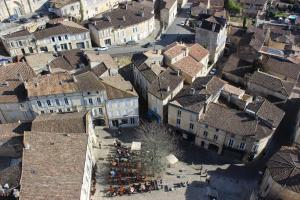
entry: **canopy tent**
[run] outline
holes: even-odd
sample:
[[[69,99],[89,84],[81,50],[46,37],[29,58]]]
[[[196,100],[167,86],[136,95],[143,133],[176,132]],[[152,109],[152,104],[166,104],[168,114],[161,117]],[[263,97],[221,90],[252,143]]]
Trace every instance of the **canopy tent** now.
[[[174,164],[178,162],[178,160],[173,154],[169,154],[166,158],[169,164],[173,165]]]
[[[132,142],[131,149],[131,151],[140,151],[141,149],[141,142]]]

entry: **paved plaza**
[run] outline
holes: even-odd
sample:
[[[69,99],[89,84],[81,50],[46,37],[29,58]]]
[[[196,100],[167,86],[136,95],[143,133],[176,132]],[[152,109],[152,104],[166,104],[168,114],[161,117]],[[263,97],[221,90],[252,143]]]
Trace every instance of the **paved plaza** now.
[[[166,170],[162,177],[164,186],[173,187],[175,183],[188,182],[187,187],[174,188],[174,190],[167,192],[163,189],[146,193],[141,193],[112,197],[106,197],[105,194],[109,186],[106,182],[106,180],[109,168],[109,164],[106,159],[110,153],[117,136],[121,140],[123,144],[130,146],[131,141],[137,141],[134,129],[123,130],[122,135],[117,135],[115,131],[108,132],[99,127],[96,127],[96,131],[100,141],[101,141],[101,150],[98,146],[94,148],[97,156],[96,161],[97,168],[96,177],[96,193],[92,196],[92,200],[118,199],[123,200],[130,200],[134,199],[139,200],[161,200],[179,200],[183,199],[190,200],[197,200],[208,199],[208,193],[218,194],[218,199],[227,200],[237,200],[248,199],[251,194],[250,188],[255,188],[257,182],[255,178],[251,179],[252,175],[247,173],[243,178],[243,172],[239,170],[242,167],[238,164],[227,164],[222,156],[219,163],[214,162],[219,159],[220,156],[214,153],[202,150],[198,152],[192,151],[195,158],[195,153],[199,153],[200,160],[195,159],[195,163],[187,161],[185,160],[191,158],[185,158]],[[206,160],[210,157],[212,164],[201,162],[201,157]]]

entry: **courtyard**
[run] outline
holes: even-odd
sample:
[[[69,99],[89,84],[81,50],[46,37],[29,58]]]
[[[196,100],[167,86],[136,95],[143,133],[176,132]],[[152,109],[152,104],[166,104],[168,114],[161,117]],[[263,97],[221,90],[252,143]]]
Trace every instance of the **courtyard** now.
[[[162,183],[159,190],[154,190],[149,192],[135,193],[130,195],[126,194],[111,197],[106,195],[110,185],[107,180],[109,169],[109,161],[108,159],[117,138],[124,145],[130,147],[132,141],[138,141],[135,129],[124,129],[120,135],[117,131],[108,131],[100,127],[96,127],[96,132],[101,142],[101,148],[95,147],[94,149],[97,156],[96,161],[97,169],[95,173],[96,184],[95,186],[96,190],[91,199],[95,200],[106,199],[116,199],[125,200],[134,199],[138,200],[165,199],[176,200],[185,199],[190,200],[205,199],[209,199],[209,195],[223,200],[234,200],[249,199],[253,190],[258,185],[258,181],[260,177],[257,166],[253,164],[246,166],[243,164],[233,161],[226,157],[217,155],[216,153],[207,151],[203,149],[199,149],[190,144],[182,144],[183,154],[177,163],[166,169],[165,173],[161,175]],[[179,183],[188,183],[183,186]],[[166,189],[167,185],[168,191]]]

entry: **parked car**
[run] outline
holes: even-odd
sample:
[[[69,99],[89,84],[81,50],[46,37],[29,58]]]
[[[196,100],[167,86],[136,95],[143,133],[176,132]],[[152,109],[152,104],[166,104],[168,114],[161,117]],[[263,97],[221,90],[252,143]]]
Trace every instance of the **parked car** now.
[[[141,46],[144,48],[147,48],[152,46],[153,45],[149,42]]]
[[[98,47],[94,50],[97,51],[104,51],[108,50],[108,47],[106,46],[102,46],[104,47]]]
[[[130,41],[129,41],[125,44],[130,45],[137,45],[138,43],[136,41],[132,40]]]
[[[32,15],[31,19],[32,18],[33,19],[39,19],[41,17],[39,16],[41,15],[36,14]]]
[[[7,23],[13,22],[18,20],[18,16],[17,15],[13,15],[8,18],[3,21]]]
[[[21,18],[20,17],[19,22],[24,23],[26,23],[30,21],[29,19],[25,18]]]
[[[210,72],[208,72],[212,75],[215,75],[217,71],[216,67],[215,69],[214,67],[213,70],[212,68]]]

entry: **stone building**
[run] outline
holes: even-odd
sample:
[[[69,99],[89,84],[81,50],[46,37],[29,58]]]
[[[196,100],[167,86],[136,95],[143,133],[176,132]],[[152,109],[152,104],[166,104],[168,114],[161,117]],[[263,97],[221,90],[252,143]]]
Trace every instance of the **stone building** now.
[[[153,81],[148,89],[148,114],[153,117],[157,119],[158,122],[161,122],[166,123],[168,120],[168,104],[180,91],[183,88],[184,84],[184,80],[179,71],[174,70],[168,67],[165,71],[160,74],[159,75],[156,80]]]
[[[260,98],[251,102],[244,100],[244,95],[240,101],[235,101],[229,100],[229,104],[212,103],[207,106],[207,110],[203,112],[198,124],[195,143],[200,146],[223,154],[229,155],[245,161],[250,160],[258,156],[265,148],[268,144],[281,121],[284,115],[284,112],[268,101]],[[240,108],[237,109],[229,105],[234,104]]]
[[[122,5],[122,6],[110,12],[103,14],[103,16],[99,18],[93,18],[92,22],[89,25],[92,40],[99,46],[119,45],[124,44],[130,41],[138,41],[144,39],[150,35],[153,31],[155,27],[154,18],[154,14],[153,5],[149,6],[144,4],[133,1]]]
[[[1,21],[11,16],[20,16],[32,13],[38,10],[46,7],[46,2],[47,4],[48,0],[4,0],[0,2],[0,21]]]
[[[162,2],[161,0],[160,11],[160,20],[162,24],[163,28],[163,29],[167,29],[167,27],[168,27],[172,24],[176,17],[177,13],[177,0],[163,0]]]
[[[205,77],[201,77],[197,78],[192,84],[185,87],[176,95],[168,105],[168,125],[172,126],[172,128],[178,132],[181,132],[183,137],[187,139],[190,138],[195,140],[195,136],[197,128],[196,127],[200,117],[210,102],[216,102],[218,99],[225,82],[218,78],[210,76]]]
[[[27,100],[26,90],[24,86],[24,82],[36,76],[31,68],[25,63],[12,63],[0,66],[1,70],[0,79],[0,123],[11,123],[21,121],[31,121],[34,117],[34,113],[33,113]]]
[[[6,50],[10,55],[12,57],[20,55],[24,55],[28,54],[46,52],[56,52],[68,50],[73,49],[83,49],[91,47],[91,42],[89,32],[89,30],[73,22],[69,21],[63,21],[53,25],[49,25],[44,29],[33,32],[32,33],[27,30],[23,30],[3,36],[2,41]]]
[[[203,14],[199,16],[199,19],[196,26],[196,30],[195,41],[208,50],[209,50],[210,54],[210,62],[215,63],[222,54],[225,48],[227,37],[227,22],[225,18],[213,16],[214,15],[211,15]]]

